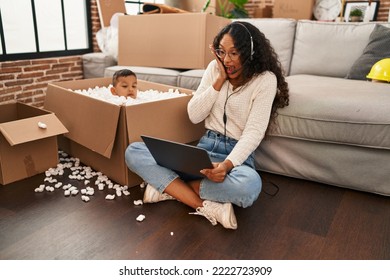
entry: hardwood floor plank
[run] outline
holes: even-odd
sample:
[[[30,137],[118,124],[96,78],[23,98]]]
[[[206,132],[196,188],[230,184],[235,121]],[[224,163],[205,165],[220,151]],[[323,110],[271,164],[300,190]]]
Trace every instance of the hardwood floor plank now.
[[[357,192],[347,192],[338,210],[328,236],[326,245],[321,253],[321,259],[389,259],[390,254],[390,203],[389,198],[384,198],[376,195]]]
[[[298,229],[302,231],[321,236],[326,236],[343,195],[345,191],[332,188],[324,188],[320,186],[317,186],[316,195],[313,195],[312,190],[302,189],[308,187],[307,184],[303,184],[297,188],[292,195],[289,204],[291,205],[286,205],[286,209],[289,209],[284,214],[280,222],[285,224],[292,228]]]
[[[135,206],[132,201],[142,198],[144,190],[138,187],[130,188],[131,196],[121,196],[112,201],[105,200],[105,195],[113,190],[96,191],[88,203],[81,201],[80,194],[75,197],[64,197],[63,190],[56,190],[52,192],[35,193],[34,189],[43,182],[44,176],[40,175],[12,184],[0,187],[0,259],[99,259],[192,260],[227,259],[231,260],[282,259],[305,259],[390,259],[390,198],[272,174],[264,173],[263,191],[255,204],[246,209],[235,207],[238,224],[238,230],[226,230],[221,225],[213,226],[204,217],[187,214],[192,209],[176,201],[171,201]],[[140,214],[147,216],[143,222],[137,222],[136,218]],[[276,190],[272,183],[279,187],[279,192],[274,196],[268,195]],[[64,176],[60,179],[65,183],[71,181]],[[83,188],[83,184],[79,183],[78,187]]]

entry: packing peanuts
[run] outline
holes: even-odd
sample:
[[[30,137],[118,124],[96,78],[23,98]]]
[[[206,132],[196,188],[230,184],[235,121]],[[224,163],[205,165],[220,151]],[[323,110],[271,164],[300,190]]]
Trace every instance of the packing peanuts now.
[[[117,105],[76,93],[73,90],[107,86],[111,83],[111,78],[99,78],[82,80],[52,83],[48,85],[44,108],[54,112],[63,123],[70,130],[61,141],[62,149],[74,157],[78,158],[85,164],[90,166],[97,171],[101,171],[112,180],[122,185],[135,186],[142,182],[141,178],[129,171],[125,163],[125,150],[130,143],[141,140],[140,136],[144,134],[184,143],[198,141],[204,132],[204,123],[192,124],[188,117],[187,110],[187,104],[192,96],[192,91],[178,88],[186,96],[125,106]],[[138,90],[143,91],[151,89],[165,92],[174,87],[155,83],[138,80]]]

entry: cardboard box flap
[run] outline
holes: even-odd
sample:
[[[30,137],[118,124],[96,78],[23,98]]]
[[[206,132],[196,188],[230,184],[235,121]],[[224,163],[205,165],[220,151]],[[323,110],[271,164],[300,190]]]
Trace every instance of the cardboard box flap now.
[[[187,143],[198,140],[203,133],[204,129],[204,124],[196,125],[192,124],[188,117],[187,106],[191,96],[184,96],[175,98],[145,103],[127,107],[126,113],[128,137],[129,143],[143,140],[139,137],[144,134],[178,142]],[[135,122],[134,119],[141,119],[143,122]],[[187,129],[190,127],[194,128],[191,130]]]
[[[170,89],[177,90],[184,95],[183,96],[143,103],[126,107],[126,120],[129,143],[143,140],[139,137],[143,134],[163,138],[169,140],[187,143],[198,140],[204,131],[204,123],[194,125],[189,119],[187,111],[187,104],[192,97],[193,91],[188,89],[160,84],[141,80],[138,80],[138,86],[139,90],[146,90],[151,88],[163,92],[162,95]],[[136,119],[142,120],[142,122],[135,122]]]
[[[115,13],[120,13],[125,14],[126,12],[125,2],[122,0],[115,0],[117,1],[111,0],[97,0],[97,4],[99,15],[101,26],[106,27],[110,26],[110,22],[112,17]]]
[[[119,106],[70,91],[67,82],[64,89],[60,83],[56,84],[49,84],[45,100],[45,108],[55,113],[62,122],[70,131],[64,136],[110,159],[114,144],[119,118],[120,110]],[[72,88],[83,89],[87,88],[85,84],[77,86],[73,85],[79,82],[74,80]],[[94,80],[90,80],[92,86]],[[97,86],[94,83],[93,87]]]
[[[69,131],[66,128],[53,113],[44,115],[29,118],[3,123],[0,124],[0,130],[3,135],[9,143],[12,146],[36,140],[50,137],[66,133]]]
[[[75,80],[56,82],[50,83],[50,85],[54,85],[60,87],[64,89],[78,90],[98,87],[107,86],[111,83],[112,83],[112,77],[107,77],[103,78],[95,78],[79,80]]]

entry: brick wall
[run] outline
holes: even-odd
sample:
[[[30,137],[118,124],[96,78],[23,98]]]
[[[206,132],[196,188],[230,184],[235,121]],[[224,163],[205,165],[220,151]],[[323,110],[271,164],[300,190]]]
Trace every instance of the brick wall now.
[[[70,57],[65,57],[30,60],[23,60],[0,63],[0,104],[4,103],[8,103],[14,100],[18,100],[38,107],[43,107],[44,100],[47,84],[54,81],[67,80],[82,79],[83,77],[82,62],[79,56],[74,56]]]
[[[388,21],[390,5],[390,0],[381,0],[380,3],[379,7],[378,16],[377,20],[380,21]]]
[[[0,63],[0,104],[7,103],[17,100],[37,107],[43,107],[45,95],[48,83],[58,81],[83,79],[82,61],[81,56],[66,57],[62,57],[42,59],[12,61]],[[98,53],[99,49],[96,40],[96,33],[100,28],[100,23],[98,13],[96,0],[91,0],[92,29],[93,35],[93,50]]]
[[[101,28],[97,4],[96,0],[92,0],[90,1],[91,5],[91,13],[92,27],[93,45],[93,50],[94,52],[98,52],[100,51],[96,40],[96,34]]]

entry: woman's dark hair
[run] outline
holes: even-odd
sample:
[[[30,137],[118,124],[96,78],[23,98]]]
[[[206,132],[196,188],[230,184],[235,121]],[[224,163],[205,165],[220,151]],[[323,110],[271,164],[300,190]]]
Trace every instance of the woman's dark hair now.
[[[214,39],[213,44],[214,49],[218,49],[220,46],[220,42],[224,35],[228,34],[232,37],[235,47],[240,54],[240,60],[243,67],[242,75],[244,84],[254,77],[266,71],[270,71],[276,76],[277,82],[277,92],[272,106],[269,126],[267,129],[267,133],[271,132],[275,127],[276,124],[277,110],[289,105],[289,90],[279,59],[270,42],[258,28],[247,22],[239,21],[235,21],[223,28]],[[251,58],[251,44],[253,44],[253,54]]]

